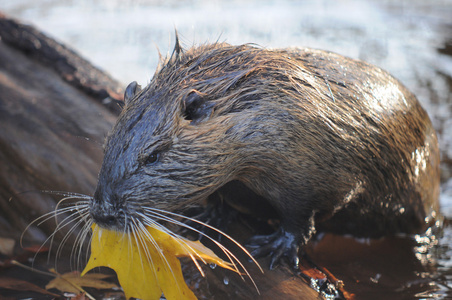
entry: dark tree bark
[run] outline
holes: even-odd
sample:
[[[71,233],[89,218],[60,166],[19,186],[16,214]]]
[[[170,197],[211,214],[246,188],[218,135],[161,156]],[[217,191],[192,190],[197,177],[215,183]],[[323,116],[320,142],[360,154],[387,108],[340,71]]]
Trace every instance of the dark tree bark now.
[[[0,206],[0,235],[17,238],[31,221],[55,208],[55,201],[63,197],[40,192],[44,190],[76,192],[90,195],[94,190],[102,156],[102,145],[104,137],[112,125],[119,110],[117,102],[121,100],[121,88],[120,84],[66,47],[49,38],[32,27],[21,24],[2,15],[0,21]],[[38,232],[34,226],[28,232],[32,233],[29,237],[35,240],[41,240],[52,232],[55,225],[47,221]]]

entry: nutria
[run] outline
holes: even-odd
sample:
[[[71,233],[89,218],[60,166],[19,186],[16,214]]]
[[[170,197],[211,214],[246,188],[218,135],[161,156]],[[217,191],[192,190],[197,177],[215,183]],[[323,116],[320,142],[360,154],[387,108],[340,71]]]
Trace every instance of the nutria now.
[[[424,230],[434,217],[438,208],[439,178],[439,155],[436,135],[428,116],[413,94],[386,72],[365,62],[344,57],[334,53],[304,48],[266,49],[251,45],[232,46],[223,42],[183,50],[177,42],[171,57],[162,61],[150,83],[142,90],[133,82],[125,91],[125,107],[105,142],[105,154],[96,191],[90,203],[90,214],[94,222],[105,228],[126,231],[157,216],[154,212],[178,212],[203,202],[211,195],[219,194],[233,206],[249,207],[266,203],[276,211],[280,220],[280,228],[273,235],[256,237],[250,243],[256,247],[255,255],[272,254],[271,266],[285,255],[296,265],[299,246],[307,242],[318,229],[371,237],[400,233],[412,233]]]

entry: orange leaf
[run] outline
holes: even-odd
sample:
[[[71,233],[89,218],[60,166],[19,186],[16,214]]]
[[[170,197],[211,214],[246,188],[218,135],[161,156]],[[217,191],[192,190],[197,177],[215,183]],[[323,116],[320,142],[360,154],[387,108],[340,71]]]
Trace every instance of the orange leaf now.
[[[90,287],[98,289],[110,289],[118,286],[116,284],[109,282],[103,280],[107,278],[112,276],[108,275],[102,274],[89,274],[83,277],[77,272],[70,272],[61,275],[56,273],[57,276],[47,284],[45,288],[48,290],[52,288],[58,289],[62,292],[69,292],[77,294],[84,290],[79,287]]]
[[[148,227],[135,235],[103,229],[95,224],[92,227],[93,233],[91,244],[91,255],[87,265],[82,273],[82,276],[95,267],[104,266],[112,268],[117,273],[118,279],[125,293],[127,298],[133,297],[143,299],[160,299],[162,292],[168,300],[177,299],[196,299],[195,294],[186,286],[182,273],[180,263],[177,257],[187,256],[205,262],[214,263],[225,268],[235,270],[230,264],[220,259],[209,249],[204,246],[198,241],[192,241],[179,237],[175,237],[156,228]]]
[[[2,288],[21,291],[31,291],[39,293],[44,294],[50,295],[54,297],[59,297],[59,295],[49,292],[36,285],[23,280],[13,278],[5,277],[0,277],[0,288]]]

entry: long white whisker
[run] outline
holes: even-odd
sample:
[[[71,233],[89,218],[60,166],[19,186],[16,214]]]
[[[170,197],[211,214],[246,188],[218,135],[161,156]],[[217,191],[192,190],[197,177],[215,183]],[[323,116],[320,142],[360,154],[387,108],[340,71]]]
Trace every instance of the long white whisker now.
[[[198,270],[204,278],[205,274],[202,269],[197,260],[193,255],[193,253],[205,264],[207,263],[206,262],[191,246],[184,242],[183,241],[180,237],[160,224],[147,217],[145,214],[139,213],[138,213],[143,219],[146,222],[145,225],[151,226],[168,234],[175,238],[175,241],[179,243],[186,251],[189,255],[192,260],[195,264]]]
[[[57,202],[56,206],[54,212],[55,210],[55,221],[58,225],[57,213],[60,209],[59,208],[62,203],[68,200],[80,199],[76,197],[66,197]],[[78,201],[80,202],[76,202],[80,205],[80,203],[86,204],[86,208],[88,206],[88,202],[86,201]],[[71,206],[68,207],[71,208],[72,208],[76,210],[78,209],[78,204]]]
[[[83,223],[83,218],[82,216],[78,216],[68,222],[67,225],[71,223],[73,223],[71,227],[67,231],[62,239],[59,244],[55,255],[55,266],[57,266],[57,262],[58,258],[60,258],[63,251],[64,246],[69,239],[79,226],[79,225]],[[72,254],[73,250],[71,250],[71,256],[72,258]]]
[[[94,224],[93,220],[90,217],[86,226],[85,236],[89,236],[93,234],[92,233],[91,229]],[[88,244],[86,248],[85,255],[85,261],[88,261],[90,254],[91,238],[88,239]],[[82,248],[82,243],[80,246],[80,251]],[[86,240],[86,237],[85,238]]]
[[[168,262],[167,262],[162,250],[155,240],[153,236],[149,234],[149,233],[141,222],[136,221],[136,219],[134,219],[134,223],[137,227],[139,233],[141,237],[145,237],[146,238],[141,241],[145,241],[148,240],[152,245],[158,253],[161,259],[164,260],[169,266]]]
[[[23,246],[23,238],[25,234],[31,226],[35,224],[39,226],[51,219],[54,218],[55,214],[60,215],[71,211],[75,208],[71,207],[66,207],[68,208],[64,208],[57,210],[59,211],[53,211],[46,213],[43,215],[37,218],[28,224],[21,235],[20,240],[20,244],[22,248]]]
[[[78,211],[75,212],[65,217],[61,222],[57,224],[57,226],[54,231],[55,232],[51,235],[50,244],[51,245],[52,245],[57,232],[71,224],[73,224],[71,228],[66,232],[62,240],[61,241],[56,253],[55,260],[57,260],[57,259],[61,253],[62,248],[66,242],[69,238],[71,234],[75,231],[76,227],[80,224],[80,219],[83,217],[78,214]],[[49,257],[51,252],[52,251],[49,251]],[[76,217],[73,216],[76,215]]]
[[[67,225],[72,223],[74,221],[68,221],[68,222],[64,224],[64,222],[66,222],[70,216],[69,216],[65,218],[53,232],[53,233],[49,235],[45,241],[44,241],[36,252],[34,259],[36,259],[36,256],[44,247],[50,241],[48,257],[49,260],[50,258],[51,250],[53,243],[54,238],[58,231],[67,226]],[[52,216],[47,219],[53,218],[53,216]]]
[[[57,226],[56,227],[54,231],[54,233],[56,233],[62,229],[75,221],[79,218],[79,216],[74,218],[73,216],[78,214],[80,209],[76,209],[78,208],[72,206],[72,207],[71,211],[75,211],[74,212],[65,217],[61,222],[58,222],[57,216],[61,215],[61,213],[57,213],[55,210],[55,222]],[[69,238],[70,234],[74,230],[72,226],[70,232],[67,232],[60,243],[60,247],[58,247],[55,259],[57,259],[61,246],[61,242],[63,245],[66,243],[66,239]],[[51,239],[50,240],[50,248],[52,248],[54,237],[55,239],[55,234],[53,234]],[[49,258],[51,252],[49,250]],[[88,206],[86,206],[86,209],[88,209]]]
[[[181,291],[179,284],[175,276],[171,266],[164,255],[162,250],[158,244],[152,236],[146,229],[144,225],[140,222],[137,223],[139,224],[135,223],[139,228],[141,230],[139,231],[142,236],[142,240],[143,248],[146,240],[150,241],[158,253],[161,259],[165,262],[167,270],[171,273],[175,283],[176,283],[179,291]]]
[[[162,220],[171,222],[191,230],[197,233],[202,235],[211,241],[223,251],[233,266],[237,271],[243,280],[244,280],[236,265],[235,260],[244,271],[245,273],[250,279],[255,288],[259,294],[259,290],[255,282],[249,272],[240,261],[236,257],[233,253],[216,240],[212,238],[204,233],[186,224],[168,217],[160,213],[164,213],[187,219],[211,229],[221,234],[230,240],[249,256],[256,265],[257,265],[261,272],[264,272],[258,263],[245,248],[236,241],[231,237],[225,233],[217,229],[210,225],[195,219],[188,217],[175,213],[152,208],[146,208],[144,209],[154,216]]]
[[[142,240],[143,238],[134,218],[132,218],[132,222],[133,226],[131,226],[131,230],[133,234],[137,247],[142,246],[145,253],[145,258],[148,264],[153,265],[154,265],[153,259],[149,252],[149,250],[147,244]],[[144,273],[144,268],[143,259],[141,256],[141,251],[137,251],[140,255],[140,259],[143,273]],[[152,268],[154,275],[154,276],[157,280],[158,277],[155,268]]]
[[[78,211],[68,216],[66,219],[72,219],[67,222],[67,225],[76,222],[72,226],[66,233],[64,237],[61,241],[57,251],[56,255],[58,258],[65,244],[70,237],[72,233],[76,230],[79,225],[83,223],[88,213],[87,211],[88,209],[87,207],[84,215],[78,213],[80,212]],[[61,228],[59,224],[56,230],[62,229]]]
[[[229,266],[237,272],[243,280],[246,273],[259,294],[259,291],[255,282],[248,271],[239,259],[228,249],[215,239],[198,229],[183,222],[184,220],[188,220],[212,230],[225,237],[249,256],[262,272],[264,272],[258,263],[245,248],[229,235],[214,227],[201,221],[176,213],[154,208],[142,207],[142,212],[137,212],[133,215],[125,215],[123,230],[122,234],[123,242],[127,242],[129,258],[136,259],[132,255],[138,255],[140,260],[143,272],[147,265],[153,266],[160,258],[166,271],[171,273],[177,289],[181,291],[180,282],[176,281],[176,276],[168,259],[157,241],[148,230],[149,226],[171,236],[191,259],[202,276],[206,276],[199,262],[208,263],[201,255],[188,241],[180,235],[171,231],[160,223],[167,222],[188,229],[205,237],[222,251],[228,262]],[[79,265],[82,259],[87,239],[88,243],[85,254],[85,259],[89,258],[90,246],[93,238],[91,228],[96,225],[90,215],[90,201],[94,198],[83,194],[54,191],[40,191],[49,194],[64,196],[57,203],[54,210],[43,215],[32,221],[26,228],[20,240],[22,246],[24,234],[32,226],[39,226],[53,218],[56,224],[55,230],[46,238],[37,253],[48,243],[50,243],[49,260],[55,240],[60,241],[60,237],[56,238],[56,234],[64,230],[64,235],[59,243],[55,254],[55,267],[58,259],[62,255],[64,247],[75,233],[77,233],[70,253],[71,267]],[[133,251],[133,244],[142,248],[143,251]],[[155,278],[158,279],[156,268],[152,268]],[[155,256],[155,251],[159,257]],[[77,202],[71,200],[79,200]]]
[[[154,208],[145,208],[146,211],[154,213],[157,212],[161,214],[162,217],[165,214],[171,215],[175,216],[192,221],[206,227],[215,231],[227,238],[237,246],[249,256],[252,261],[256,264],[262,273],[263,273],[263,269],[261,268],[259,264],[245,248],[239,243],[234,239],[227,234],[208,224],[198,220],[179,214]],[[185,226],[186,224],[180,222],[181,224],[179,225],[183,226],[188,229],[193,230],[193,229],[194,228]],[[208,236],[201,232],[196,232],[202,234],[207,237]]]
[[[25,234],[33,225],[38,227],[52,219],[55,219],[56,226],[54,230],[44,241],[36,252],[34,259],[35,260],[38,253],[43,249],[46,244],[49,244],[48,259],[50,259],[55,237],[58,232],[64,228],[70,227],[61,240],[57,249],[55,257],[55,268],[57,264],[57,258],[61,255],[63,247],[68,240],[71,234],[73,234],[78,226],[83,223],[83,219],[82,215],[88,215],[88,201],[91,197],[83,194],[54,191],[48,191],[44,190],[39,192],[50,194],[63,196],[64,197],[57,202],[54,210],[44,214],[29,223],[24,230],[20,238],[20,244],[23,248],[23,242]],[[80,200],[74,203],[70,200]],[[58,220],[62,217],[61,221]]]
[[[76,227],[80,225],[82,225],[81,229],[78,233],[75,239],[73,246],[71,250],[71,263],[72,265],[72,261],[76,266],[80,265],[80,255],[83,247],[83,243],[86,239],[87,233],[90,233],[89,232],[89,227],[87,228],[86,226],[89,222],[89,217],[88,208],[86,212],[84,215],[80,215],[79,220],[76,225],[73,226]],[[87,231],[88,228],[88,232]]]
[[[82,265],[81,264],[81,259],[83,247],[83,243],[87,240],[87,236],[91,233],[91,229],[92,221],[89,216],[89,214],[86,214],[86,215],[82,217],[83,221],[86,223],[82,225],[82,228],[78,234],[74,243],[73,250],[72,248],[71,255],[72,257],[72,251],[74,252],[74,260],[75,268]],[[89,253],[89,248],[86,249],[85,258],[85,262],[87,261],[89,256],[88,251]],[[91,239],[88,240],[91,241]]]
[[[187,253],[188,253],[190,258],[194,263],[196,267],[200,273],[204,278],[205,274],[200,265],[198,261],[199,258],[204,264],[207,264],[203,257],[200,256],[197,251],[196,251],[189,245],[178,235],[174,233],[157,222],[156,222],[149,218],[145,215],[141,213],[138,215],[140,215],[145,219],[143,220],[152,221],[152,223],[148,223],[147,225],[151,225],[152,226],[158,230],[160,230],[173,237],[176,242],[182,247],[184,248]],[[193,254],[195,254],[197,258],[198,258],[197,260]]]
[[[47,190],[40,190],[41,193],[51,194],[60,196],[73,198],[76,199],[81,199],[88,200],[93,197],[84,194],[72,192],[57,191]]]
[[[241,275],[240,272],[235,263],[234,260],[238,262],[245,271],[246,273],[246,270],[239,260],[234,256],[230,250],[225,247],[220,243],[211,237],[200,231],[181,222],[154,212],[152,216],[164,221],[172,222],[172,223],[177,225],[182,226],[195,232],[202,235],[211,241],[218,247],[219,247],[228,258],[228,259],[233,266],[237,273]],[[169,231],[173,237],[177,238],[181,238],[181,236],[176,234]],[[204,263],[206,262],[201,258]]]

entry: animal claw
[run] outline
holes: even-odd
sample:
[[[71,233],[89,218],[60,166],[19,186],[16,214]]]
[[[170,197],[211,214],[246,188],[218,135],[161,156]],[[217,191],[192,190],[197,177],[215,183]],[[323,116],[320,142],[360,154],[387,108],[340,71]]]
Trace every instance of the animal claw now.
[[[265,257],[263,256],[271,255],[270,270],[274,269],[280,262],[282,257],[284,256],[288,258],[293,267],[297,269],[299,264],[299,260],[298,256],[299,246],[297,239],[294,234],[287,232],[281,228],[277,231],[269,235],[262,235],[251,238],[247,246],[248,247],[254,249],[251,253],[252,256],[256,258]]]

